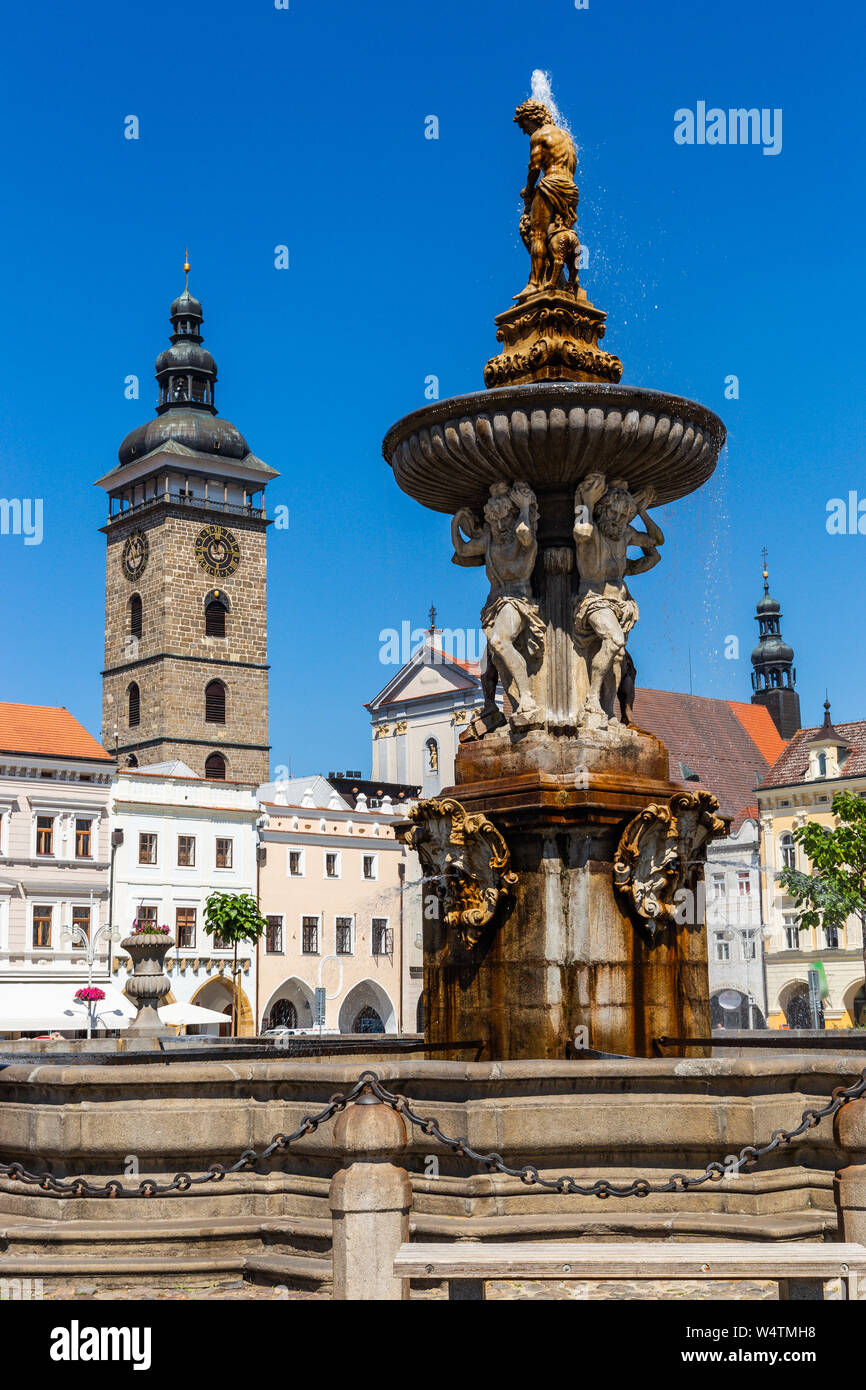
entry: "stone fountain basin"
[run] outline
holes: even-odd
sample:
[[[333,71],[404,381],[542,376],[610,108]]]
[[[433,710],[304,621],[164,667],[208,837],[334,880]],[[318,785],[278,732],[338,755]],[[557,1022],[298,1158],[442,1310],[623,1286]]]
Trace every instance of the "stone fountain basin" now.
[[[546,382],[475,392],[433,403],[404,417],[392,426],[383,443],[383,453],[403,491],[430,509],[454,515],[461,507],[483,507],[491,483],[504,477],[524,479],[537,491],[574,487],[586,475],[596,471],[626,479],[633,491],[652,483],[659,506],[694,492],[711,476],[726,438],[725,426],[715,414],[695,402],[660,391],[622,385],[570,382]]]

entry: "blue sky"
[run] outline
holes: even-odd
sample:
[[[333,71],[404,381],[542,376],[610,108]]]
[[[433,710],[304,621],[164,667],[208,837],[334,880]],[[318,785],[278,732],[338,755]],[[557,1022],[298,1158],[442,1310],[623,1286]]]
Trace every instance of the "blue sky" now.
[[[866,489],[862,387],[862,18],[855,7],[732,0],[723,7],[593,0],[581,11],[569,0],[355,4],[342,0],[172,4],[18,7],[4,23],[2,213],[0,237],[0,497],[44,498],[43,544],[0,535],[2,699],[65,705],[99,734],[104,590],[103,495],[92,483],[112,466],[122,436],[153,413],[153,357],[167,344],[169,303],[182,286],[183,246],[190,245],[192,288],[205,304],[204,339],[219,363],[218,407],[281,474],[268,499],[290,507],[290,527],[269,537],[272,758],[297,772],[369,766],[368,701],[394,672],[378,661],[381,629],[423,623],[432,600],[445,627],[477,627],[484,573],[451,566],[447,517],[427,512],[398,490],[380,455],[380,440],[393,420],[424,403],[425,377],[438,375],[442,397],[482,387],[482,365],[496,350],[493,320],[526,280],[526,257],[515,231],[528,144],[510,119],[536,67],[546,69],[579,146],[579,232],[591,255],[581,283],[608,314],[607,346],[624,360],[624,382],[676,391],[714,408],[728,424],[729,444],[715,478],[697,495],[663,510],[664,562],[633,585],[643,615],[632,640],[640,684],[684,690],[697,692],[747,700],[763,544],[797,662],[804,722],[819,722],[826,685],[837,722],[866,716],[858,621],[866,536],[827,534],[827,501]],[[782,149],[675,144],[674,112],[697,105],[782,109]],[[124,378],[141,377],[141,400],[124,399]],[[139,117],[140,139],[124,140],[124,117]],[[290,269],[274,269],[277,244],[289,245]],[[727,635],[740,637],[740,660],[724,659]],[[725,400],[725,377],[739,377],[740,399]],[[426,116],[439,117],[439,140],[424,139]]]

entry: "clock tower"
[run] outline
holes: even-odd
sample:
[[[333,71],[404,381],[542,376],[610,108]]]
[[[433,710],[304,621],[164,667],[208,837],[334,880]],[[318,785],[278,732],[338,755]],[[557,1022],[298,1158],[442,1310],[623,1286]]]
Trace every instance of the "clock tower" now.
[[[262,782],[269,776],[265,486],[278,473],[254,455],[236,427],[218,416],[214,400],[217,369],[211,353],[201,344],[202,305],[189,291],[188,285],[171,306],[172,343],[156,359],[157,417],[133,430],[119,447],[119,464],[97,483],[108,493],[105,658],[103,678],[103,744],[125,766],[142,767],[180,760],[202,777]]]

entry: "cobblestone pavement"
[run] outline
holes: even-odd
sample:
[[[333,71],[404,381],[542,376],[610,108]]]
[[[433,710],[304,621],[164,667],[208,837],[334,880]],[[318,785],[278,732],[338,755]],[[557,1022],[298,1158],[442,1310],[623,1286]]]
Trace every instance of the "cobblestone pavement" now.
[[[777,1299],[777,1285],[764,1281],[684,1281],[490,1281],[487,1290],[488,1300],[523,1300],[550,1301],[581,1300],[635,1300],[639,1301],[682,1300],[710,1301],[717,1300],[761,1301]],[[100,1287],[84,1282],[43,1281],[43,1299],[59,1301],[169,1301],[248,1300],[269,1301],[300,1300],[329,1301],[328,1292],[288,1290],[282,1286],[257,1285],[234,1278],[204,1285],[165,1287]],[[437,1300],[447,1297],[444,1286],[412,1289],[412,1299]]]

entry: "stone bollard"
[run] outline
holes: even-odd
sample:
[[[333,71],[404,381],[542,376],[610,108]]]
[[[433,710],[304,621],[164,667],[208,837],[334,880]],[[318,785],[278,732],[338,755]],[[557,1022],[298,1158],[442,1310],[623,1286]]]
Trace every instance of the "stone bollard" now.
[[[408,1139],[403,1118],[368,1092],[338,1116],[335,1126],[335,1143],[345,1156],[345,1165],[331,1179],[329,1198],[332,1215],[333,1300],[386,1301],[408,1299],[408,1281],[394,1277],[393,1262],[399,1247],[408,1240],[412,1190],[408,1174],[398,1161]]]
[[[839,1220],[841,1241],[866,1245],[866,1097],[846,1104],[836,1115],[834,1121],[834,1135],[838,1146],[853,1160],[852,1164],[837,1172],[834,1183],[834,1191]]]

